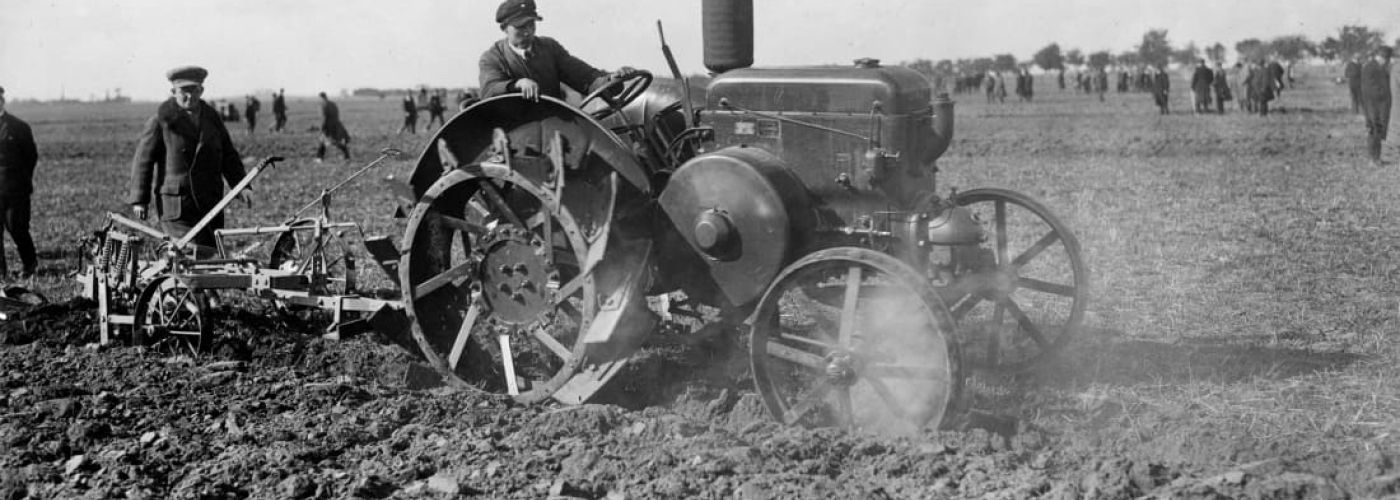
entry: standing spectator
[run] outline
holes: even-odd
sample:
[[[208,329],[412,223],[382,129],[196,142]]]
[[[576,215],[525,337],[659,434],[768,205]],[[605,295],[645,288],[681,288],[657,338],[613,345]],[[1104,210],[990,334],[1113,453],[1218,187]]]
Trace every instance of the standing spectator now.
[[[1353,113],[1361,113],[1361,103],[1360,99],[1361,85],[1361,75],[1362,57],[1358,55],[1354,55],[1347,60],[1344,67],[1344,77],[1348,86],[1351,100],[1351,107]]]
[[[1253,92],[1248,83],[1248,74],[1249,70],[1243,62],[1237,62],[1232,68],[1230,81],[1231,89],[1231,93],[1236,96],[1236,100],[1239,110],[1249,113],[1253,113]]]
[[[1271,56],[1266,68],[1269,83],[1273,88],[1272,96],[1274,100],[1281,100],[1282,91],[1285,84],[1286,72],[1284,68],[1280,63],[1277,56]],[[1281,108],[1281,102],[1277,105]]]
[[[1224,114],[1225,110],[1225,102],[1234,99],[1231,91],[1229,77],[1221,62],[1217,61],[1212,76],[1212,87],[1215,93],[1217,113]]]
[[[1262,60],[1256,60],[1250,66],[1246,76],[1246,82],[1252,93],[1251,98],[1254,111],[1261,116],[1268,116],[1268,103],[1274,99],[1275,81]]]
[[[1374,51],[1372,59],[1366,62],[1361,68],[1361,103],[1368,133],[1368,156],[1374,165],[1380,166],[1382,144],[1387,135],[1392,101],[1390,74],[1391,66],[1392,48],[1384,45]]]
[[[272,106],[275,121],[273,131],[276,132],[281,132],[284,128],[287,121],[287,106],[285,100],[285,89],[279,89],[279,93],[273,95]]]
[[[406,131],[411,134],[416,134],[416,125],[418,114],[412,91],[408,90],[405,94],[401,103],[401,108],[404,114],[403,123],[397,133],[401,134]]]
[[[441,93],[435,92],[430,97],[427,106],[430,117],[427,127],[431,127],[435,120],[438,122],[439,126],[445,124],[444,113],[445,107],[442,101]]]
[[[318,146],[315,159],[318,163],[323,161],[328,145],[333,145],[342,152],[346,161],[351,159],[348,147],[351,138],[347,130],[340,120],[338,106],[328,98],[324,92],[320,92],[322,120],[320,142]]]
[[[1106,68],[1098,68],[1094,73],[1094,88],[1097,93],[1100,102],[1104,102],[1106,93],[1109,85],[1108,80],[1108,76]]]
[[[200,99],[208,72],[201,67],[187,66],[173,69],[166,74],[171,86],[172,97],[161,104],[156,114],[147,121],[141,134],[132,162],[128,200],[136,217],[145,220],[148,207],[154,192],[158,198],[155,211],[166,231],[174,237],[182,237],[222,200],[225,182],[233,186],[242,180],[245,174],[244,166],[218,111]],[[220,213],[192,239],[195,244],[212,249],[216,245],[214,231],[223,226],[223,217]]]
[[[998,72],[995,82],[996,83],[995,96],[999,103],[1004,103],[1007,94],[1005,82],[1006,78],[999,73]]]
[[[29,125],[6,110],[4,88],[0,86],[0,239],[7,230],[15,244],[22,266],[21,277],[33,276],[37,268],[37,256],[29,228],[31,213],[32,178],[37,161],[37,148]],[[3,248],[3,242],[0,242],[0,275],[9,275],[8,267]]]
[[[249,136],[253,134],[255,130],[257,113],[260,111],[260,102],[253,94],[246,97],[245,110],[244,114],[246,118],[248,126],[248,130]]]
[[[1027,74],[1022,70],[1018,70],[1014,72],[1015,78],[1014,91],[1016,95],[1021,102],[1024,102],[1028,100],[1027,93]]]
[[[1169,105],[1170,78],[1168,73],[1163,68],[1155,67],[1149,67],[1151,73],[1148,79],[1152,96],[1160,114],[1164,115],[1170,114]]]
[[[984,80],[984,90],[987,104],[995,103],[996,97],[996,90],[998,77],[995,72],[989,70]]]
[[[1191,81],[1191,87],[1194,99],[1194,112],[1198,114],[1210,112],[1211,97],[1211,86],[1214,79],[1212,71],[1207,67],[1204,59],[1198,59]]]

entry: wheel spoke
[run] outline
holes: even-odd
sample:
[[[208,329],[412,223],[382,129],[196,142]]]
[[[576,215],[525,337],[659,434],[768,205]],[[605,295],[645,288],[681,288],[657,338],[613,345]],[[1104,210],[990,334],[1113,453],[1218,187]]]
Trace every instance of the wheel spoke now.
[[[572,361],[573,356],[571,351],[541,327],[537,327],[530,330],[532,336],[565,363]]]
[[[415,287],[413,292],[415,298],[421,298],[434,292],[449,284],[454,284],[458,280],[469,276],[475,267],[475,262],[469,261],[457,265],[421,283]]]
[[[1060,239],[1059,233],[1052,230],[1043,236],[1035,243],[1015,258],[1011,263],[1015,266],[1023,266],[1035,258],[1042,252]]]
[[[1020,277],[1017,284],[1020,287],[1061,296],[1072,297],[1076,294],[1074,286],[1047,282],[1032,278]]]
[[[478,236],[486,234],[487,230],[484,226],[470,222],[464,219],[455,217],[434,211],[435,212],[427,212],[432,215],[434,220],[448,227],[458,231]]]
[[[850,387],[843,385],[834,388],[839,425],[843,427],[853,427],[855,422],[852,403]]]
[[[589,275],[582,274],[575,277],[567,283],[560,286],[556,295],[555,305],[557,306],[566,302],[568,298],[572,296],[580,290],[586,284],[588,279],[590,279]]]
[[[838,340],[843,347],[850,347],[856,326],[856,312],[859,296],[862,270],[860,266],[850,266],[847,273],[845,293],[843,302]]]
[[[1008,232],[1006,203],[1003,199],[994,201],[995,210],[996,256],[998,265],[1003,266],[1007,265],[1009,257],[1008,241],[1009,237]]]
[[[778,337],[784,340],[800,343],[829,351],[839,350],[839,347],[835,341],[828,336],[820,332],[810,332],[817,336],[822,337],[818,339],[804,337],[790,333],[781,333]]]
[[[769,355],[774,357],[780,359],[818,371],[822,371],[825,365],[825,360],[821,356],[811,353],[777,342],[769,341],[766,346],[766,350]]]
[[[904,409],[902,403],[889,387],[881,380],[869,377],[861,379],[868,384],[885,404],[889,410],[899,418],[907,418],[908,414]]]
[[[516,379],[513,355],[510,343],[510,333],[503,333],[498,335],[498,340],[501,356],[503,372],[507,386],[508,394],[512,396],[519,396],[519,388]]]
[[[1040,329],[1018,305],[1008,296],[1003,302],[1006,309],[1016,320],[1019,325],[1021,330],[1029,336],[1043,349],[1050,347],[1050,344]]]
[[[500,193],[497,187],[490,180],[484,180],[480,182],[480,188],[479,192],[487,205],[493,210],[491,214],[504,218],[508,222],[517,226],[525,227],[521,219],[507,203]]]
[[[796,423],[803,417],[821,404],[832,387],[829,381],[825,377],[821,377],[817,382],[806,394],[798,398],[798,403],[789,408],[784,419],[785,423],[791,425]]]
[[[450,367],[455,370],[466,347],[475,324],[480,314],[482,308],[479,294],[473,294],[470,305],[461,325],[458,330],[457,334],[447,360]]]
[[[988,367],[993,367],[997,366],[999,361],[1000,339],[1005,313],[1005,308],[1002,301],[997,301],[991,325],[991,329],[988,335],[987,342],[988,346],[986,354],[986,359]]]
[[[952,315],[955,320],[959,320],[969,312],[976,306],[987,298],[981,293],[972,293],[965,296],[961,302],[951,311]]]

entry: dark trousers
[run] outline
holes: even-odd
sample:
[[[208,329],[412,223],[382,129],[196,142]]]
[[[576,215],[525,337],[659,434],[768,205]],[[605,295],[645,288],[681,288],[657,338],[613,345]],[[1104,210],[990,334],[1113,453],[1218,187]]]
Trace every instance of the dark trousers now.
[[[275,121],[273,131],[282,131],[286,123],[287,118],[285,113],[275,113]]]
[[[325,155],[328,145],[333,145],[343,153],[345,159],[348,160],[351,158],[348,147],[344,141],[337,140],[323,135],[317,148],[316,155],[316,159],[323,159]]]
[[[251,113],[246,114],[249,134],[254,133],[256,125],[256,115]]]
[[[213,256],[216,252],[217,244],[214,231],[223,227],[223,217],[221,213],[191,239],[197,257],[202,258]],[[199,220],[177,220],[161,221],[162,230],[176,239],[183,238]]]
[[[31,204],[29,195],[6,195],[0,197],[0,225],[0,238],[3,238],[3,233],[8,232],[13,240],[17,250],[25,273],[33,273],[37,267],[37,257],[35,247],[30,232]],[[0,241],[0,273],[9,273],[3,248],[3,241]]]

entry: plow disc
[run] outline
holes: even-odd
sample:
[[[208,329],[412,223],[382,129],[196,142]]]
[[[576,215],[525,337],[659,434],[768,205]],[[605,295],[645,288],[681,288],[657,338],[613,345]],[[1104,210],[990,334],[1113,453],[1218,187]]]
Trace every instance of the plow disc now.
[[[583,402],[606,383],[638,345],[652,324],[642,296],[650,267],[650,245],[639,214],[649,190],[643,170],[620,140],[587,116],[556,100],[529,103],[508,95],[481,103],[460,115],[442,129],[420,161],[411,181],[419,198],[409,218],[399,275],[412,334],[428,361],[460,383],[529,403],[553,396],[565,402]]]

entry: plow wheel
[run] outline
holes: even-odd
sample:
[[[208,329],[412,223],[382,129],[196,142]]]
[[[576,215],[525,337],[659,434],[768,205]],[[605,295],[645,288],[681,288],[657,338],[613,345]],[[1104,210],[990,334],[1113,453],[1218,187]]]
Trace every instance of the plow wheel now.
[[[323,283],[314,284],[312,292],[328,295],[346,294],[346,257],[349,252],[348,247],[342,238],[326,229],[322,235],[318,245],[314,230],[296,230],[284,232],[279,235],[270,253],[268,267],[288,271],[309,275],[318,270],[325,279]],[[316,221],[312,219],[299,219],[287,225],[294,227],[303,227],[315,225]]]
[[[209,303],[205,293],[182,285],[178,280],[169,276],[163,276],[157,278],[144,289],[136,303],[133,330],[135,343],[154,346],[161,351],[192,354],[206,351],[213,346],[212,324],[208,314]]]
[[[954,323],[934,288],[916,270],[888,255],[868,249],[845,247],[817,251],[788,266],[770,286],[749,321],[753,328],[750,353],[755,382],[770,413],[783,423],[808,426],[835,426],[904,434],[941,423],[951,404],[959,399],[963,383],[957,347],[952,338]]]
[[[951,261],[955,276],[943,295],[963,335],[962,349],[970,366],[1008,371],[1023,370],[1063,348],[1081,326],[1088,293],[1088,274],[1077,240],[1067,227],[1044,206],[1026,195],[1004,189],[978,189],[957,194],[955,203],[969,210],[987,239],[980,247],[953,247]]]
[[[509,395],[522,402],[535,402],[553,394],[579,369],[583,351],[583,333],[599,307],[593,278],[584,264],[590,261],[590,242],[578,220],[552,193],[512,170],[488,167],[485,175],[473,175],[457,169],[429,188],[410,216],[405,240],[411,245],[401,264],[406,309],[412,322],[412,333],[426,357],[439,367],[471,385],[489,392]]]

